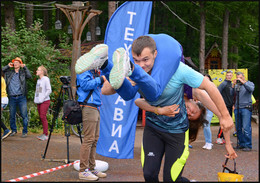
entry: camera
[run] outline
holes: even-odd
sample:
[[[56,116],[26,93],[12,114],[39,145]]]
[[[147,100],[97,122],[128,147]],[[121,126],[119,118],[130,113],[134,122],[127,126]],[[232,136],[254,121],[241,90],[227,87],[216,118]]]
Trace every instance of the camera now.
[[[236,84],[242,84],[240,80],[236,80]]]
[[[61,82],[66,85],[70,84],[71,78],[71,76],[61,76],[60,79]]]

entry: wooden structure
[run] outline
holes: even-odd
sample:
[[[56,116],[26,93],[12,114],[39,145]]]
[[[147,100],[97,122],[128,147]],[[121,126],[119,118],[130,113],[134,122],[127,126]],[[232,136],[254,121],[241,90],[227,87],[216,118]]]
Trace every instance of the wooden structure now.
[[[192,57],[184,57],[185,64],[186,64],[194,69],[194,70],[199,71],[199,69],[193,62],[191,58]]]
[[[215,42],[211,47],[207,54],[206,53],[205,62],[205,69],[221,69],[222,55],[221,50],[219,48],[217,43]]]
[[[80,56],[84,55],[84,54],[89,52],[93,47],[99,44],[103,44],[104,42],[104,40],[99,40],[101,41],[94,41],[86,43],[82,43],[81,46],[80,52]],[[70,58],[72,57],[72,50],[70,49],[59,49],[59,50],[63,57],[64,56]],[[65,61],[61,59],[63,58],[57,58],[60,59],[61,62],[63,62]]]
[[[72,28],[73,40],[72,56],[71,69],[71,84],[73,97],[75,96],[76,88],[76,80],[75,65],[77,60],[81,55],[81,36],[85,26],[93,17],[102,13],[102,11],[98,10],[94,10],[90,8],[92,7],[88,5],[84,7],[84,3],[80,1],[73,1],[73,4],[71,5],[55,4],[55,6],[65,13],[65,14],[69,21]],[[87,16],[85,20],[85,18],[86,14]]]

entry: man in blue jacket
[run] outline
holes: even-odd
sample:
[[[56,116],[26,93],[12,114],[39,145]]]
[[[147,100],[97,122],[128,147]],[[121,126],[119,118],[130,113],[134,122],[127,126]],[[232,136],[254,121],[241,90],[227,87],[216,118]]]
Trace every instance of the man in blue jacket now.
[[[235,107],[234,114],[235,112],[236,125],[238,141],[238,148],[243,150],[244,151],[251,151],[252,147],[252,130],[251,126],[252,108],[252,99],[251,97],[255,87],[254,83],[245,80],[245,75],[241,72],[237,72],[236,74],[236,78],[233,82],[233,93],[235,93],[235,99],[236,99],[235,103]]]
[[[83,128],[82,133],[84,136],[83,142],[80,149],[80,166],[79,179],[82,179],[90,181],[97,181],[100,177],[102,178],[106,177],[106,174],[94,169],[95,165],[96,147],[99,136],[100,126],[100,114],[99,110],[101,105],[101,88],[103,84],[106,79],[104,76],[99,76],[98,71],[96,70],[89,70],[77,75],[77,84],[78,90],[77,88],[78,101],[82,108],[82,114]],[[87,102],[86,100],[89,93],[91,95]],[[91,52],[87,54],[91,55]],[[90,92],[93,90],[92,94]]]

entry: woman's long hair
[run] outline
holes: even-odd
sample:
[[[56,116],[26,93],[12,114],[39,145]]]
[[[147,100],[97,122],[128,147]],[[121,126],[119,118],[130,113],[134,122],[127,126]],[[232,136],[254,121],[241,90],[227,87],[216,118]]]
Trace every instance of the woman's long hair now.
[[[195,120],[189,120],[189,139],[190,143],[196,140],[200,127],[202,127],[209,123],[206,119],[206,109],[202,103],[201,102],[197,102],[197,104],[200,110],[201,110],[201,114],[199,118]],[[204,74],[204,76],[207,76],[211,82],[213,82],[210,75],[208,74]]]
[[[206,109],[202,104],[201,102],[197,102],[197,104],[200,110],[201,110],[201,114],[199,118],[195,120],[189,120],[189,141],[190,143],[196,140],[200,127],[204,127],[202,126],[209,123],[208,122],[205,118],[206,114]]]

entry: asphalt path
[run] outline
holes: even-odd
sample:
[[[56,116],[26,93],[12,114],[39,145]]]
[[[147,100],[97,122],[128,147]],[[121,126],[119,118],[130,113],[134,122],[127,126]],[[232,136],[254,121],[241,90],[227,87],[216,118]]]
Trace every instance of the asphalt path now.
[[[28,134],[28,138],[21,138],[21,133],[19,133],[14,136],[8,138],[1,142],[1,182],[46,170],[67,164],[64,160],[67,160],[67,139],[65,135],[56,134],[52,134],[49,146],[44,160],[42,160],[42,156],[45,150],[46,145],[46,141],[40,141],[35,137],[40,134]],[[217,173],[222,171],[221,165],[224,164],[226,151],[224,145],[217,145],[215,142],[219,126],[211,126],[212,133],[212,137],[214,145],[212,150],[205,150],[201,148],[205,144],[203,130],[200,130],[198,138],[195,142],[192,143],[193,148],[190,149],[190,154],[183,172],[183,176],[200,182],[207,182],[218,181]],[[99,179],[99,182],[117,182],[119,181],[144,182],[144,181],[140,159],[141,153],[140,149],[143,131],[143,127],[138,123],[136,130],[136,134],[134,152],[134,159],[115,159],[102,156],[97,154],[96,159],[104,161],[109,164],[109,168],[107,171],[107,178]],[[239,173],[244,175],[244,181],[249,182],[259,182],[259,127],[257,123],[252,122],[252,136],[253,148],[251,152],[237,151],[238,157],[236,160],[237,170]],[[21,181],[26,182],[70,182],[82,182],[85,180],[78,180],[78,172],[71,166],[69,166],[55,171],[27,179]],[[80,139],[74,135],[69,136],[69,161],[79,160]],[[233,170],[233,161],[229,160],[228,167]],[[231,136],[231,140],[236,147],[236,137]],[[162,168],[159,175],[159,180],[163,182],[162,175]],[[62,161],[50,161],[50,159],[56,159]]]

